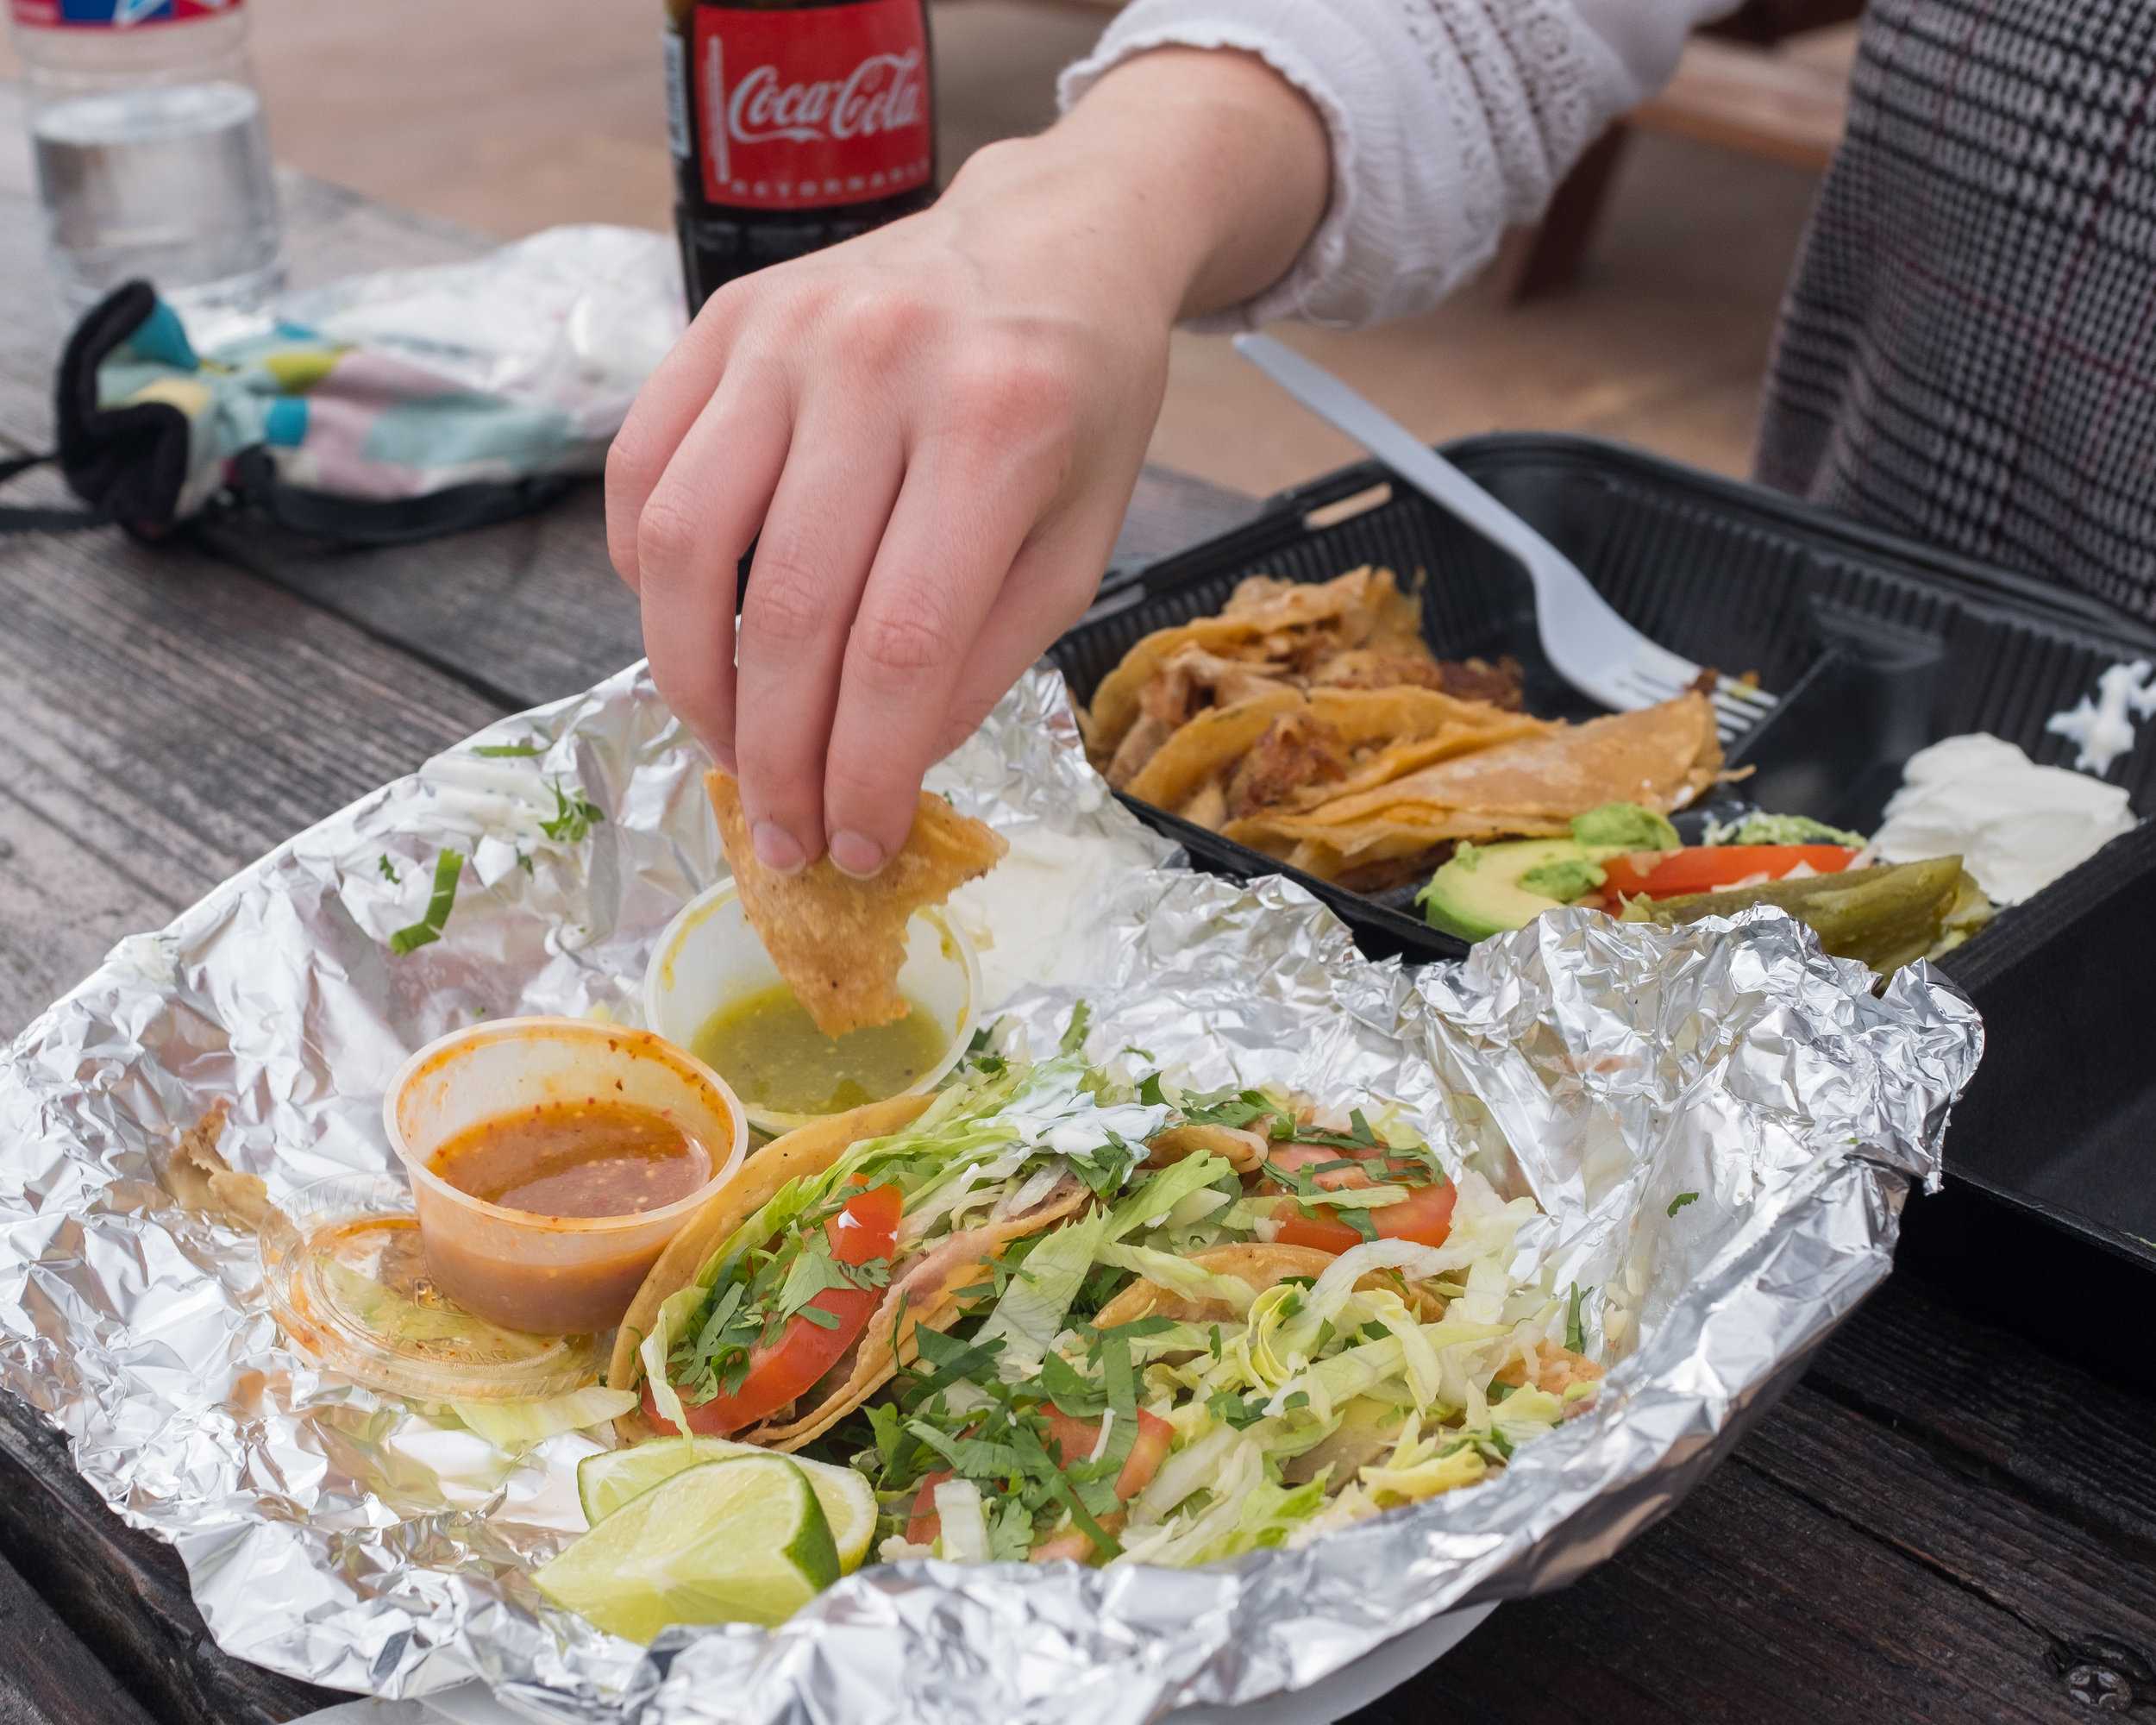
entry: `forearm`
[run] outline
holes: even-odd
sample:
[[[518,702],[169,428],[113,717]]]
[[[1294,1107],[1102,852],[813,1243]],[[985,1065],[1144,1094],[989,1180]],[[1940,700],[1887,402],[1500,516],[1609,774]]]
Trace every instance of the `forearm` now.
[[[1096,52],[1065,73],[1062,91],[1074,119],[1148,60],[1177,50],[1237,51],[1246,66],[1267,68],[1301,97],[1329,143],[1330,179],[1321,217],[1289,267],[1250,294],[1220,293],[1186,311],[1222,310],[1230,323],[1291,316],[1337,325],[1369,323],[1425,309],[1482,266],[1508,225],[1534,220],[1566,170],[1607,124],[1666,78],[1688,28],[1733,0],[1134,0],[1111,25]],[[1254,164],[1241,188],[1262,204],[1271,192]],[[1171,179],[1181,172],[1174,159],[1154,158],[1145,171]]]
[[[1090,255],[1100,267],[1120,273],[1164,319],[1200,316],[1257,297],[1288,273],[1324,215],[1331,178],[1327,131],[1310,102],[1263,61],[1244,53],[1168,47],[1141,54],[1114,68],[1045,134],[982,151],[966,164],[946,196],[962,210],[976,206],[1004,223],[1037,223],[1058,254]]]

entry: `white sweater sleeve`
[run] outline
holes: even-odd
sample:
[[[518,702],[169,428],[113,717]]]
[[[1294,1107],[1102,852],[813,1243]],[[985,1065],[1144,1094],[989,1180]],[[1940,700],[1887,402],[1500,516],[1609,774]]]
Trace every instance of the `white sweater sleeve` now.
[[[1665,80],[1692,26],[1732,7],[1734,0],[1138,0],[1116,17],[1094,53],[1064,73],[1059,94],[1066,108],[1121,60],[1168,44],[1254,52],[1306,94],[1322,116],[1332,140],[1332,185],[1326,215],[1290,273],[1261,296],[1208,322],[1232,328],[1284,317],[1345,326],[1394,318],[1430,306],[1489,260],[1507,225],[1534,220],[1570,165],[1610,122]]]

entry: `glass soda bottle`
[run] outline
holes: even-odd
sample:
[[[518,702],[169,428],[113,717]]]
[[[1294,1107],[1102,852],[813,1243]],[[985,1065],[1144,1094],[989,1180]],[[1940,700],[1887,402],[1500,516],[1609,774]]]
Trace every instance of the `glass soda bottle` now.
[[[926,0],[669,0],[664,47],[670,141],[678,177],[677,223],[692,315],[719,285],[760,267],[830,245],[926,206],[936,191],[931,54]]]
[[[248,60],[244,0],[9,0],[16,46],[26,67],[30,135],[52,267],[63,303],[77,313],[129,279],[144,278],[183,313],[245,309],[265,299],[282,284],[280,223],[260,104]]]

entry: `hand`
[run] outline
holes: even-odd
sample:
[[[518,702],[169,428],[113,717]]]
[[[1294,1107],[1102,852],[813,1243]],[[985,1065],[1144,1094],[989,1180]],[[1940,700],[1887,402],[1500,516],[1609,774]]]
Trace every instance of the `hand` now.
[[[959,742],[1091,599],[1138,472],[1164,386],[1169,329],[1200,280],[1236,284],[1205,223],[1150,186],[1139,164],[1156,147],[1132,119],[1189,108],[1188,74],[1171,101],[1145,95],[1134,74],[1180,57],[1259,78],[1316,125],[1288,86],[1238,55],[1160,53],[1121,67],[1051,134],[979,153],[931,210],[841,246],[738,280],[716,294],[643,391],[609,455],[607,531],[614,565],[642,599],[646,648],[658,689],[721,763],[737,774],[760,858],[791,870],[824,853],[849,874],[873,875],[906,838],[923,772]],[[1182,157],[1241,174],[1243,153],[1202,104],[1209,144]],[[734,568],[753,538],[757,549],[736,637]],[[1324,154],[1319,131],[1315,204],[1322,207]],[[1192,204],[1218,205],[1197,185]]]

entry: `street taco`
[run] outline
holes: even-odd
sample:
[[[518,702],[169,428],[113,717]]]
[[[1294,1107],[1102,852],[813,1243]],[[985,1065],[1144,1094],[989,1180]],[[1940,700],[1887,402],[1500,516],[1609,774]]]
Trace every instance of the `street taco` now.
[[[1385,688],[1281,688],[1203,712],[1177,730],[1123,787],[1134,797],[1215,829],[1269,812],[1289,813],[1377,787],[1434,762],[1518,737],[1540,736],[1553,725],[1482,701],[1463,700],[1435,689],[1402,686]]]
[[[1483,706],[1517,710],[1520,703],[1520,669],[1513,661],[1438,661],[1420,635],[1420,603],[1386,569],[1363,567],[1322,583],[1300,583],[1255,575],[1240,583],[1219,613],[1156,631],[1140,639],[1101,681],[1082,719],[1091,759],[1114,786],[1126,789],[1181,730],[1212,712],[1296,692],[1422,689]]]
[[[1658,706],[1572,724],[1551,725],[1440,759],[1351,794],[1336,795],[1300,809],[1268,809],[1227,824],[1225,836],[1332,880],[1357,868],[1406,858],[1426,872],[1432,853],[1457,843],[1563,835],[1574,818],[1599,806],[1625,801],[1663,815],[1686,806],[1722,776],[1723,760],[1710,703],[1694,692]]]
[[[1448,1170],[1400,1115],[1266,1090],[1188,1091],[1159,1072],[1101,1071],[1084,1061],[1081,1025],[1055,1057],[1031,1065],[978,1047],[935,1101],[884,1104],[774,1143],[663,1260],[614,1359],[617,1388],[644,1375],[646,1420],[628,1438],[687,1426],[694,1442],[631,1446],[592,1460],[594,1530],[540,1578],[551,1597],[647,1634],[667,1622],[724,1621],[741,1595],[772,1622],[765,1578],[795,1603],[864,1558],[1200,1564],[1313,1538],[1327,1528],[1476,1483],[1596,1396],[1586,1291],[1558,1289],[1524,1229],[1539,1212],[1469,1169]],[[822,1336],[824,1381],[746,1422],[698,1412],[742,1395],[756,1370],[728,1368],[800,1330]],[[794,1451],[805,1471],[735,1492],[724,1472],[763,1447]],[[607,1509],[655,1479],[702,1519],[667,1537],[660,1514]],[[816,1289],[832,1332],[772,1296]],[[653,1540],[693,1553],[684,1572],[645,1560]],[[760,1509],[727,1520],[709,1505],[755,1496]],[[841,1562],[817,1556],[823,1521]]]
[[[1035,1067],[978,1061],[938,1096],[894,1099],[799,1128],[755,1154],[667,1249],[635,1299],[618,1333],[607,1377],[611,1387],[642,1390],[642,1420],[651,1431],[733,1438],[790,1450],[827,1430],[917,1354],[917,1331],[946,1327],[957,1317],[958,1294],[1014,1244],[1087,1208],[1138,1165],[1146,1136],[1167,1117],[1163,1107],[1102,1105],[1084,1086],[1084,1063],[1068,1055]]]

